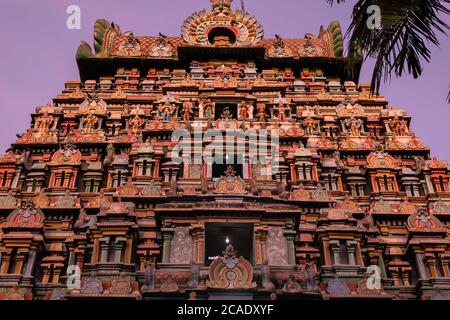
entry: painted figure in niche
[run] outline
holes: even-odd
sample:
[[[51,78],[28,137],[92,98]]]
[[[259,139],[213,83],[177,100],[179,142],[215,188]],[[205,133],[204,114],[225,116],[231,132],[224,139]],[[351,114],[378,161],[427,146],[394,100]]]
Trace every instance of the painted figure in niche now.
[[[129,122],[129,124],[131,128],[131,132],[134,134],[138,134],[140,130],[145,123],[145,122],[137,113]]]
[[[269,227],[266,246],[267,254],[269,265],[287,265],[288,263],[287,254],[288,256],[287,249],[287,241],[284,235],[282,227]]]
[[[46,134],[49,132],[49,128],[54,122],[54,117],[50,115],[49,114],[46,110],[43,115],[36,119],[36,122],[35,127],[38,132],[42,134]]]
[[[191,118],[191,115],[194,113],[193,108],[193,103],[189,101],[187,101],[183,103],[183,107],[182,111],[183,115],[183,119],[185,122],[189,122]]]
[[[176,106],[173,104],[167,101],[163,104],[160,104],[158,108],[159,116],[161,118],[166,121],[167,121],[171,120],[174,115],[176,110]]]
[[[230,120],[234,117],[233,116],[229,107],[227,106],[225,106],[222,111],[221,115],[221,119],[224,120]]]
[[[304,125],[306,133],[309,137],[310,136],[314,135],[314,133],[316,126],[316,122],[312,117],[308,116],[303,122],[303,127]]]
[[[86,133],[92,133],[96,128],[98,122],[98,118],[92,111],[82,120],[83,126],[83,132]]]
[[[202,99],[202,100],[199,101],[199,116],[202,118],[210,119],[214,118],[214,114],[215,104],[212,102],[211,101]]]
[[[399,136],[403,136],[407,134],[409,132],[407,124],[405,120],[401,119],[400,120],[398,116],[395,116],[394,119],[390,120],[387,122],[394,135]]]
[[[239,118],[244,119],[250,118],[250,106],[247,102],[243,101],[238,105],[239,114]]]
[[[281,103],[280,103],[276,109],[278,113],[277,116],[278,120],[283,121],[286,119],[286,112],[290,110],[289,109],[285,104]]]
[[[345,124],[348,131],[351,136],[360,136],[362,125],[363,123],[361,119],[358,119],[352,116],[351,118],[345,120]]]
[[[261,103],[257,105],[257,118],[259,122],[265,122],[266,120],[266,105],[262,103]]]

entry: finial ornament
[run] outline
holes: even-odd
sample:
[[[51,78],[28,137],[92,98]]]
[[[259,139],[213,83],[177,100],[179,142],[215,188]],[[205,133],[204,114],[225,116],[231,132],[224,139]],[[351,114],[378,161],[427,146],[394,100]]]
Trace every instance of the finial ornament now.
[[[221,10],[226,9],[230,9],[233,0],[210,0],[212,5],[213,10],[217,9]]]

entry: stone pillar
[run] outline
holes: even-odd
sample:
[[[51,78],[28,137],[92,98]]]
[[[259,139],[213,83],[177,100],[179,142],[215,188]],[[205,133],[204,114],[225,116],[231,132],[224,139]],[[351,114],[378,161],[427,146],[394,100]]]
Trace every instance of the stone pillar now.
[[[22,274],[25,258],[25,254],[28,254],[28,249],[19,249],[17,255],[16,262],[14,270],[15,275],[16,274]]]
[[[194,261],[195,263],[204,264],[205,257],[203,256],[205,255],[204,250],[204,226],[202,225],[198,225],[194,226],[191,232],[192,237],[194,242]]]
[[[442,267],[445,279],[446,278],[450,278],[450,266],[449,268],[450,257],[447,255],[443,255],[441,254],[440,258],[442,263]]]
[[[34,269],[36,258],[36,251],[34,250],[32,250],[28,252],[28,259],[24,272],[24,276],[27,277],[31,277]]]
[[[427,267],[428,267],[429,273],[431,278],[435,278],[437,277],[437,273],[435,261],[435,255],[432,253],[427,253],[429,254],[425,254]]]
[[[323,251],[325,263],[325,265],[329,265],[328,266],[332,265],[331,254],[330,256],[331,251],[330,247],[329,242],[328,240],[323,240],[322,244],[323,246]]]
[[[256,227],[255,228],[254,234],[255,250],[255,263],[258,265],[265,264],[266,254],[265,247],[266,249],[265,243],[267,236],[267,228],[266,228],[262,226],[258,226]]]
[[[351,265],[356,265],[356,262],[355,255],[357,243],[356,241],[352,241],[348,240],[346,243],[347,247],[349,263]]]
[[[340,244],[338,240],[330,240],[329,243],[330,249],[334,259],[334,265],[340,265]]]
[[[110,238],[108,237],[104,238],[99,239],[100,253],[100,261],[98,262],[104,263],[108,262],[108,258],[109,244]]]
[[[401,268],[402,273],[402,277],[403,285],[405,286],[409,286],[410,284],[409,277],[409,273],[411,270],[411,268],[407,267],[409,268],[402,267],[404,268]]]
[[[296,232],[293,230],[285,230],[284,234],[287,240],[288,261],[289,266],[290,265],[294,265],[296,264],[295,257],[295,247],[294,243]]]
[[[1,267],[0,274],[7,274],[8,272],[9,266],[11,259],[11,252],[7,253],[9,254],[3,254],[2,263]]]
[[[126,245],[126,238],[122,237],[115,239],[115,247],[114,258],[114,262],[118,263],[122,263],[123,261],[123,255],[124,249]]]
[[[174,228],[163,228],[161,229],[163,240],[163,250],[162,263],[169,263],[170,261],[171,242],[173,237],[174,232]]]
[[[131,237],[126,239],[126,248],[125,246],[124,254],[123,263],[128,264],[132,263],[131,262],[133,247],[133,240]]]
[[[424,259],[424,255],[421,253],[416,253],[415,257],[420,279],[425,279],[429,278],[427,276],[426,267],[423,260]]]

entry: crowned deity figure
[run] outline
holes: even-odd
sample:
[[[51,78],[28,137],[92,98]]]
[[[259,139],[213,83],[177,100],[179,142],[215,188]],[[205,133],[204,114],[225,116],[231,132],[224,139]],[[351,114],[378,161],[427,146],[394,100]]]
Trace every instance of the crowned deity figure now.
[[[98,121],[98,118],[91,110],[88,115],[82,119],[83,131],[85,133],[92,133],[95,129],[97,125]]]
[[[239,118],[244,119],[250,118],[250,111],[251,105],[245,101],[242,101],[238,106],[238,110]]]
[[[265,122],[266,120],[266,105],[262,103],[261,103],[257,105],[257,118],[259,122]]]
[[[290,110],[289,109],[284,103],[280,103],[276,108],[277,112],[278,112],[277,117],[278,120],[283,121],[286,119],[286,112]]]
[[[38,132],[44,135],[48,133],[49,132],[49,128],[54,122],[54,117],[50,115],[49,114],[46,110],[43,115],[42,115],[36,119],[35,128]]]
[[[363,123],[361,119],[358,119],[352,116],[351,118],[345,120],[345,125],[351,137],[352,136],[360,136],[362,125]]]
[[[183,112],[183,119],[185,122],[189,122],[191,118],[191,116],[194,112],[193,111],[193,103],[189,101],[187,101],[183,103],[182,114]]]
[[[167,121],[171,120],[174,115],[176,110],[176,106],[168,101],[167,101],[162,104],[160,104],[158,108],[159,116],[161,118],[166,121]]]
[[[393,119],[388,121],[389,128],[390,128],[394,135],[399,136],[403,136],[407,134],[409,132],[407,124],[405,120],[401,119],[400,120],[398,116],[395,116]]]
[[[233,116],[229,107],[227,106],[225,106],[222,111],[221,115],[221,119],[224,120],[230,120],[234,117]]]
[[[316,122],[312,117],[308,116],[303,122],[303,127],[304,125],[306,133],[309,137],[310,136],[314,135],[314,133],[316,126]]]
[[[131,129],[131,132],[134,134],[138,134],[140,130],[145,123],[145,122],[137,113],[133,118],[129,120],[129,124]]]

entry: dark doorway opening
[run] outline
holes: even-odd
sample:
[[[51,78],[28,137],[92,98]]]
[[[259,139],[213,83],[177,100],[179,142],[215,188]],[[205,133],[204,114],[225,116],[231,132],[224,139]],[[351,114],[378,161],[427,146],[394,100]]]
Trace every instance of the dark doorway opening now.
[[[221,177],[222,176],[226,176],[226,173],[229,166],[232,166],[234,173],[235,171],[235,176],[239,176],[239,177],[243,178],[243,156],[241,155],[227,155],[223,156],[222,161],[218,161],[213,163],[212,166],[212,175],[213,179],[217,179]]]
[[[205,265],[209,266],[216,256],[222,256],[222,252],[225,248],[227,244],[227,238],[234,247],[237,252],[237,257],[243,257],[252,263],[253,253],[253,224],[243,223],[207,223],[205,227]]]
[[[218,39],[227,39],[227,41],[230,45],[235,43],[236,41],[236,35],[233,31],[228,28],[220,27],[216,27],[209,32],[208,36],[208,40],[211,45],[214,45]]]
[[[229,119],[229,120],[233,119],[237,119],[237,105],[235,104],[224,104],[216,103],[215,110],[215,120],[222,119]]]

